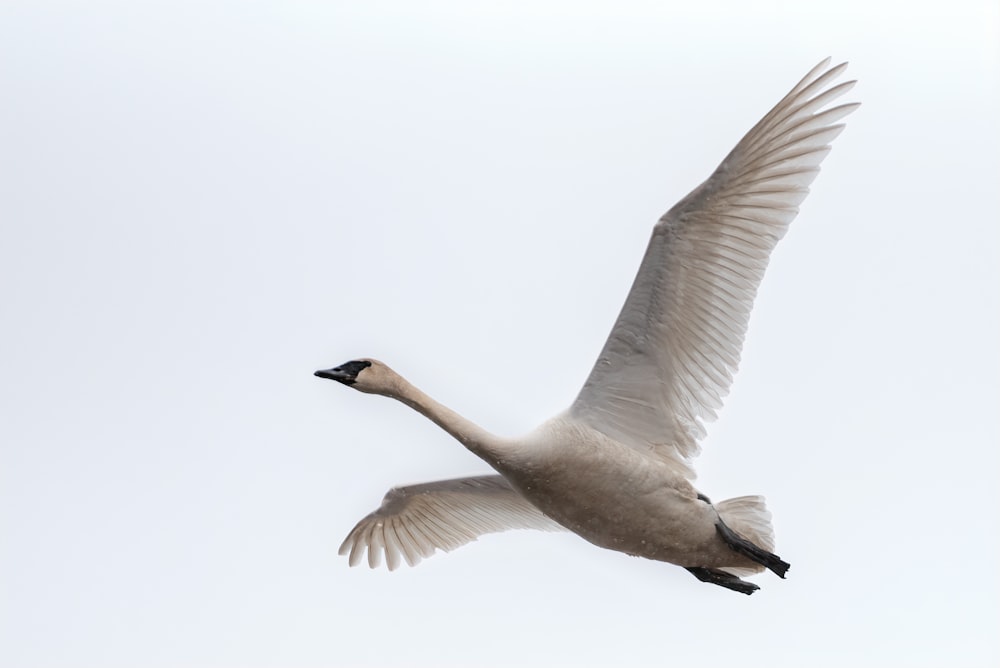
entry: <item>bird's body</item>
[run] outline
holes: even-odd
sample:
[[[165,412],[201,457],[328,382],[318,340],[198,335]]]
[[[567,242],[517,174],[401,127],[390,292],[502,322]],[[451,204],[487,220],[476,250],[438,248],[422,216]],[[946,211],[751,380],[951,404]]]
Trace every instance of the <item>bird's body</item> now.
[[[561,416],[546,423],[525,438],[520,449],[532,455],[493,465],[512,486],[546,515],[595,545],[636,556],[683,565],[697,564],[709,567],[734,566],[733,553],[718,536],[715,527],[719,515],[711,505],[700,498],[690,482],[676,474],[667,464],[653,460],[590,428]],[[757,567],[748,560],[740,565]]]
[[[768,568],[783,578],[789,565],[771,552],[774,546],[770,517],[761,496],[738,497],[714,504],[694,488],[692,463],[706,422],[713,419],[732,380],[755,294],[773,248],[794,216],[832,141],[844,126],[834,123],[858,107],[850,103],[823,110],[825,105],[849,89],[854,82],[829,86],[846,65],[827,68],[828,60],[815,68],[745,136],[712,176],[660,218],[624,307],[584,387],[570,408],[522,438],[501,438],[490,433],[429,397],[379,361],[362,358],[316,374],[364,391],[394,398],[427,416],[497,471],[497,475],[448,480],[392,489],[380,508],[359,522],[341,547],[355,565],[366,551],[373,568],[385,556],[391,569],[403,558],[412,565],[439,549],[450,550],[489,532],[515,528],[566,529],[603,548],[683,566],[701,580],[748,594],[758,587],[739,578]]]

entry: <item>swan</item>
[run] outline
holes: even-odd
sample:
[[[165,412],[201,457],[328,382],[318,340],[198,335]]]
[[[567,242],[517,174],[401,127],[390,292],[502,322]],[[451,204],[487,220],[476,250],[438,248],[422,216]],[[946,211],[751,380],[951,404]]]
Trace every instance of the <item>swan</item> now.
[[[520,438],[497,437],[425,394],[384,363],[366,357],[314,373],[360,391],[394,398],[421,413],[490,465],[498,473],[391,488],[378,508],[354,526],[339,550],[354,567],[366,553],[372,569],[384,559],[391,571],[404,560],[411,566],[439,550],[450,551],[484,534],[512,529],[569,530],[600,547],[681,566],[700,580],[748,595],[760,587],[741,578],[768,569],[783,579],[791,565],[775,554],[771,515],[762,496],[744,496],[715,503],[695,488],[692,464],[707,423],[715,419],[736,371],[752,305],[771,252],[795,216],[833,141],[845,126],[837,122],[858,108],[859,103],[828,105],[853,87],[855,80],[833,85],[848,63],[831,66],[829,57],[815,67],[749,131],[709,177],[658,220],[627,300],[584,386],[569,409]]]

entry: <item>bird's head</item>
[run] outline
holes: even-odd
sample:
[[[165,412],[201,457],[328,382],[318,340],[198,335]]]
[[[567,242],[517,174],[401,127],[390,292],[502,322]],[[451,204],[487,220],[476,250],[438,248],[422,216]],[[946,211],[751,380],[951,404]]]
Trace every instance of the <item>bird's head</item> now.
[[[393,396],[398,386],[398,375],[384,364],[374,359],[364,358],[350,361],[330,369],[315,371],[314,376],[334,380],[365,393],[379,394]]]

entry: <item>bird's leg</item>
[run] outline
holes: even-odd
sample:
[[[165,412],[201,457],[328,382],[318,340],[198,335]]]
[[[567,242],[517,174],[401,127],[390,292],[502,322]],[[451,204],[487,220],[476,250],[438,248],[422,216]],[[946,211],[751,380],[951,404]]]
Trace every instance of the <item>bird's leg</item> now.
[[[701,567],[687,567],[685,568],[701,581],[710,583],[748,595],[759,589],[757,585],[743,580],[736,576],[721,570]]]
[[[774,554],[757,546],[728,527],[720,518],[716,525],[717,532],[720,536],[732,550],[747,557],[771,570],[781,578],[785,578],[785,574],[790,569],[790,564]]]

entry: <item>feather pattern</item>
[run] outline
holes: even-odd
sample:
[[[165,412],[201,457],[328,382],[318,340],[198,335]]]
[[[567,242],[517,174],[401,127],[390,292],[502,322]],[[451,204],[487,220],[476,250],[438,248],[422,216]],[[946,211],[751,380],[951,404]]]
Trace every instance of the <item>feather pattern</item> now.
[[[372,569],[378,567],[384,558],[389,570],[395,570],[403,560],[412,567],[438,550],[450,551],[477,539],[481,535],[515,529],[562,530],[561,526],[546,516],[511,487],[500,474],[446,480],[393,488],[385,495],[379,508],[362,519],[349,534],[339,549],[341,555],[349,554],[349,565],[355,566],[361,563],[367,551],[367,562]]]
[[[854,85],[854,81],[830,85],[846,69],[846,63],[830,67],[828,59],[816,66],[745,136],[708,179],[667,212],[657,223],[629,296],[592,371],[569,413],[576,419],[619,441],[668,463],[690,480],[695,477],[690,461],[698,453],[705,423],[714,420],[736,372],[750,312],[771,251],[787,230],[830,148],[829,144],[844,127],[836,123],[859,105],[849,104],[823,109]]]

